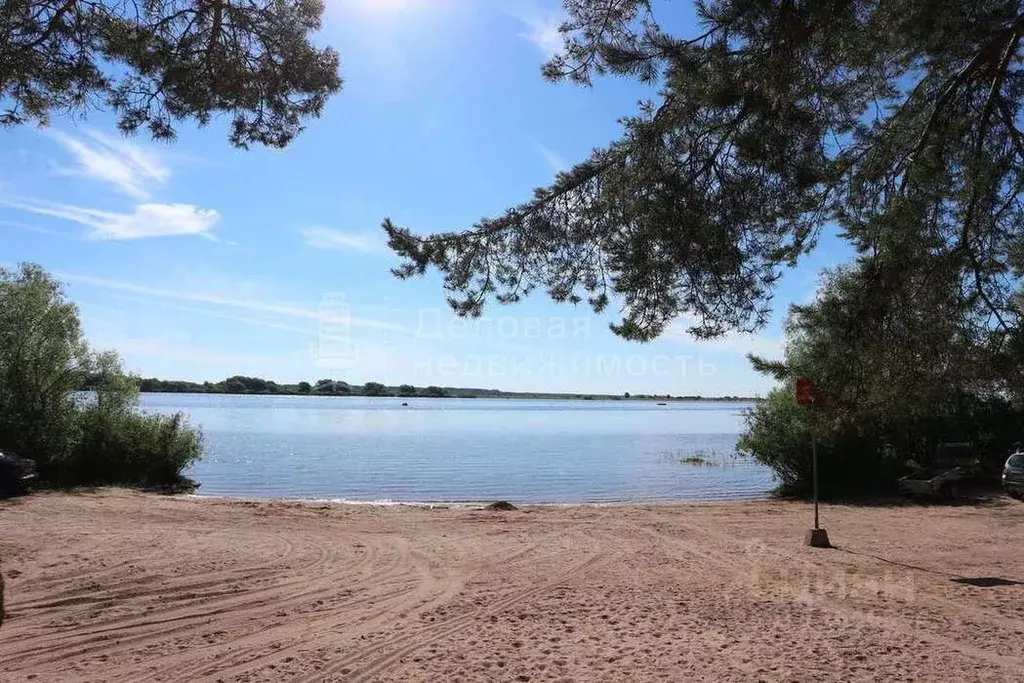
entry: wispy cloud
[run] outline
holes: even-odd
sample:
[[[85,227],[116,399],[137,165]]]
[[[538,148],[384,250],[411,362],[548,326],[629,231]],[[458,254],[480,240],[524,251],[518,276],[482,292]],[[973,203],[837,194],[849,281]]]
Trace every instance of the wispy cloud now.
[[[143,200],[150,196],[149,186],[164,183],[170,176],[170,170],[153,151],[126,140],[107,136],[97,132],[86,132],[84,137],[78,137],[59,131],[47,133],[71,154],[77,163],[72,167],[57,167],[61,173],[90,179],[110,184],[117,190],[136,199]]]
[[[551,168],[553,172],[560,173],[568,170],[570,166],[566,159],[556,152],[543,144],[537,142],[537,146],[542,156]]]
[[[214,293],[181,291],[153,287],[87,275],[63,272],[56,272],[54,277],[65,282],[91,286],[150,297],[205,304],[301,319],[318,320],[322,317],[319,309],[286,303],[277,303],[252,299],[242,299],[223,296]],[[374,319],[352,316],[348,321],[351,326],[356,327],[403,332],[408,330],[402,325]]]
[[[783,355],[784,339],[752,334],[730,333],[718,338],[706,340],[697,340],[685,330],[696,321],[691,316],[685,316],[666,330],[665,337],[671,340],[684,343],[698,350],[716,351],[740,355],[745,355],[749,353],[768,358],[781,358]]]
[[[371,252],[379,249],[379,241],[365,234],[344,231],[325,227],[314,226],[305,228],[299,231],[303,237],[305,244],[316,249],[333,250],[353,250],[365,252]]]
[[[189,235],[197,235],[213,239],[212,230],[221,217],[216,210],[204,209],[188,204],[168,204],[146,203],[137,205],[132,213],[112,212],[32,199],[0,199],[0,204],[39,215],[50,216],[74,222],[91,229],[86,237],[99,240],[130,240],[146,238]]]
[[[73,236],[69,233],[55,230],[51,230],[37,226],[13,221],[0,220],[0,226],[14,228],[42,234],[50,235],[65,238],[69,238]]]
[[[154,358],[161,362],[174,361],[187,363],[189,367],[210,366],[216,371],[227,367],[232,372],[243,372],[257,374],[251,369],[258,368],[261,374],[274,376],[274,366],[279,364],[280,358],[272,355],[248,354],[204,348],[193,344],[190,336],[186,334],[170,334],[143,336],[133,336],[118,329],[104,330],[86,335],[93,348],[116,349],[131,370],[144,374],[143,365],[149,365]]]
[[[199,315],[216,319],[226,320],[263,328],[287,332],[300,335],[311,336],[316,334],[315,326],[299,327],[241,315],[236,315],[215,310],[206,309],[196,306],[181,305],[158,299],[127,295],[107,294],[111,299],[146,305],[151,307],[155,305],[163,309]]]
[[[524,29],[519,35],[530,42],[539,49],[546,59],[551,59],[560,53],[563,47],[564,41],[559,29],[564,21],[564,15],[555,12],[536,11],[515,13],[512,15],[523,24]]]

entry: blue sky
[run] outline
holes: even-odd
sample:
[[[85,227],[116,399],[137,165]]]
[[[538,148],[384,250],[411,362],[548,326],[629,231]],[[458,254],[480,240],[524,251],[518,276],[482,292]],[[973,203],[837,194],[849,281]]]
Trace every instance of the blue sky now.
[[[787,303],[812,297],[820,267],[834,264],[842,250],[833,240],[785,278],[776,298],[777,320],[758,335],[699,343],[685,336],[685,321],[656,342],[642,345],[619,340],[606,327],[615,315],[595,316],[586,308],[552,304],[541,293],[514,307],[490,307],[482,321],[459,321],[448,312],[437,276],[402,283],[388,273],[397,260],[386,248],[379,226],[385,215],[420,232],[464,227],[521,201],[561,170],[617,136],[619,117],[631,114],[650,92],[630,81],[603,79],[590,89],[543,81],[538,68],[558,47],[559,3],[488,0],[329,0],[324,29],[315,39],[340,51],[345,88],[286,151],[237,151],[228,144],[225,120],[200,129],[184,122],[173,145],[117,136],[111,117],[95,111],[83,119],[55,118],[48,129],[24,127],[0,133],[0,264],[37,261],[67,283],[68,294],[80,307],[85,332],[94,346],[119,350],[128,369],[146,376],[213,381],[234,374],[257,375],[284,382],[321,378],[527,390],[719,395],[765,393],[772,384],[749,370],[745,352],[780,354],[780,325]],[[691,3],[675,2],[660,16],[677,31],[687,32],[693,21]]]

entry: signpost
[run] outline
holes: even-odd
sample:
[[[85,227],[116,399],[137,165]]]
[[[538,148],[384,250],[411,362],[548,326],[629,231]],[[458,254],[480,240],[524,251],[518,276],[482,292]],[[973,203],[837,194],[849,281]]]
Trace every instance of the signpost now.
[[[805,544],[814,547],[826,548],[831,547],[826,530],[819,525],[818,464],[816,442],[816,430],[812,425],[812,468],[814,511],[814,527],[807,532],[805,539]],[[795,389],[797,404],[811,409],[815,404],[815,395],[813,385],[809,378],[801,377],[796,380]]]

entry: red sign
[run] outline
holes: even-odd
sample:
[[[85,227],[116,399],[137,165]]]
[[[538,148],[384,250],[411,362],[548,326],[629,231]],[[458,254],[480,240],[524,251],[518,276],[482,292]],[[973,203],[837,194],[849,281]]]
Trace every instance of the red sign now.
[[[810,378],[798,378],[796,381],[795,390],[797,403],[802,406],[812,406],[814,402],[813,387]]]

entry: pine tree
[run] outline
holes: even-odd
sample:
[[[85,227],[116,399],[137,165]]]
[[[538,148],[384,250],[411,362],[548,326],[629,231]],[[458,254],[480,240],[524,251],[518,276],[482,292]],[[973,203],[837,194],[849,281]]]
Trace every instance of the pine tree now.
[[[319,116],[328,97],[340,89],[339,59],[334,49],[317,49],[309,42],[309,34],[320,27],[323,0],[173,0],[4,0],[0,5],[0,124],[47,123],[52,112],[82,113],[94,106],[111,108],[119,117],[119,128],[128,134],[145,127],[155,139],[173,139],[175,123],[189,118],[206,125],[217,114],[231,115],[230,143],[244,148],[254,143],[283,148],[302,130],[304,118]]]
[[[695,35],[677,36],[664,31],[646,0],[566,0],[565,49],[545,67],[545,76],[589,86],[596,75],[612,74],[660,84],[660,97],[624,122],[623,135],[500,216],[485,218],[470,229],[421,236],[385,220],[391,248],[406,260],[395,272],[404,278],[439,269],[456,313],[479,316],[485,302],[513,303],[540,286],[557,302],[587,302],[597,312],[615,300],[625,314],[613,331],[627,339],[650,340],[682,314],[693,316],[692,333],[699,338],[757,329],[769,319],[773,289],[783,271],[813,249],[824,228],[835,224],[863,257],[887,256],[876,272],[898,285],[900,272],[908,273],[907,287],[926,287],[933,269],[944,285],[955,283],[956,315],[991,334],[993,345],[1001,348],[1018,333],[1020,314],[1014,299],[1024,263],[1020,194],[1024,145],[1019,123],[1024,85],[1020,54],[1024,17],[1020,0],[721,0],[696,3],[701,28]]]

